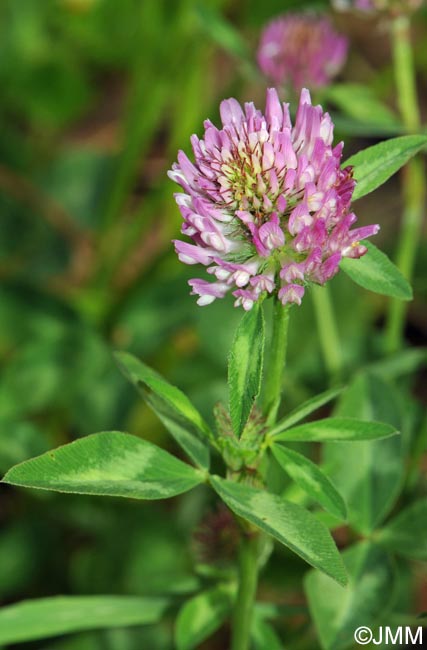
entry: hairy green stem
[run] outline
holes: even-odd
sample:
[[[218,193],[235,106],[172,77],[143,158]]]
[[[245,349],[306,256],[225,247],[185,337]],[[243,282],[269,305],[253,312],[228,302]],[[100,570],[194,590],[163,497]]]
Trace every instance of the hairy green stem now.
[[[330,294],[329,287],[326,285],[322,287],[318,286],[312,286],[311,290],[312,294],[322,353],[327,370],[332,380],[339,379],[342,368],[342,351]]]
[[[426,194],[424,177],[425,171],[423,163],[420,159],[414,159],[408,163],[404,171],[402,184],[403,198],[404,204],[401,229],[396,257],[396,264],[408,281],[412,280],[418,242],[421,233]],[[408,132],[417,132],[420,128],[420,117],[417,97],[415,73],[411,43],[410,22],[408,17],[403,15],[395,18],[392,22],[392,46],[398,104],[403,124]],[[402,346],[403,332],[407,308],[406,303],[396,300],[391,300],[389,306],[387,321],[385,345],[387,353],[395,352]]]
[[[258,578],[258,535],[254,534],[247,534],[242,536],[239,552],[239,559],[238,588],[234,610],[232,624],[232,631],[231,650],[249,650],[250,644],[251,630]]]
[[[264,414],[267,419],[268,424],[273,425],[276,419],[281,397],[283,372],[286,357],[287,339],[290,306],[283,306],[276,296],[273,309],[273,320],[272,335],[265,376],[264,390],[263,394]]]

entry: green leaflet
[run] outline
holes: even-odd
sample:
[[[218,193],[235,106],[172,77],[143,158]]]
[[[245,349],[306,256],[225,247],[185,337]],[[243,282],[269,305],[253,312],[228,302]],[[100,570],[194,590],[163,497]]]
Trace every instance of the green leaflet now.
[[[402,128],[398,119],[390,108],[382,103],[376,96],[372,88],[361,84],[351,83],[340,83],[331,85],[323,91],[324,95],[341,109],[347,115],[357,120],[362,124],[377,125],[382,129],[398,130]]]
[[[269,435],[274,436],[291,427],[336,397],[342,392],[343,388],[334,388],[321,393],[306,401],[296,408],[279,422],[274,427],[269,433]]]
[[[209,449],[205,441],[213,438],[213,434],[197,410],[185,394],[167,381],[156,372],[128,353],[120,352],[115,354],[120,368],[127,378],[132,382],[155,412],[172,435],[195,463],[204,469],[209,469]]]
[[[144,440],[131,435],[119,432],[103,432],[88,436],[15,466],[7,472],[2,482],[20,486],[72,493],[125,497],[140,499],[159,499],[168,498],[189,490],[203,482],[204,476],[202,472],[184,463],[162,449]]]
[[[0,643],[5,644],[29,641],[86,630],[90,630],[138,625],[153,624],[160,620],[168,605],[168,601],[163,598],[154,598],[119,596],[60,596],[56,597],[30,600],[4,607],[0,611]]]
[[[344,167],[350,165],[354,167],[354,177],[358,181],[353,195],[353,200],[358,199],[373,191],[387,180],[427,145],[427,135],[406,135],[380,142],[357,153],[344,162]]]
[[[197,647],[220,627],[225,620],[229,617],[233,601],[233,593],[229,586],[221,585],[203,592],[188,600],[179,611],[175,626],[175,641],[177,650],[191,650]]]
[[[266,621],[255,612],[252,624],[251,636],[254,647],[254,650],[283,650],[283,646],[279,638],[272,625]]]
[[[344,500],[330,480],[316,464],[297,452],[286,448],[278,444],[272,444],[271,450],[276,459],[282,467],[289,475],[310,497],[323,506],[326,510],[339,519],[346,519],[347,513],[346,505]]]
[[[261,386],[264,348],[264,320],[262,306],[256,302],[252,309],[244,315],[237,329],[229,357],[228,372],[230,414],[234,432],[238,438],[241,435]]]
[[[412,300],[413,296],[411,286],[396,266],[390,260],[387,255],[374,246],[369,240],[362,243],[368,248],[368,252],[360,258],[356,259],[347,258],[343,258],[340,263],[340,268],[357,284],[367,289],[376,293],[404,300]]]
[[[398,378],[402,376],[409,375],[415,372],[421,364],[426,364],[427,360],[427,348],[422,347],[418,348],[410,348],[397,352],[397,353],[375,361],[367,367],[368,369],[387,380]]]
[[[196,5],[197,18],[200,22],[202,29],[206,32],[206,36],[211,39],[228,53],[242,59],[246,62],[252,61],[251,53],[248,48],[246,41],[242,37],[240,31],[235,28],[232,23],[228,22],[220,12],[212,7],[212,6],[201,4]]]
[[[312,617],[318,632],[322,647],[326,650],[338,650],[342,648],[353,647],[355,630],[360,626],[371,626],[378,622],[379,617],[389,609],[394,596],[395,575],[393,565],[388,555],[380,548],[367,541],[352,547],[342,554],[350,578],[347,587],[342,587],[325,575],[317,571],[310,571],[305,578],[305,588]]]
[[[328,530],[315,516],[305,509],[274,494],[238,483],[213,476],[211,480],[211,484],[221,498],[233,512],[255,525],[279,541],[301,557],[307,562],[325,573],[341,584],[346,584],[347,579],[342,559]]]
[[[406,433],[404,429],[401,435],[392,436],[383,440],[349,442],[345,444],[329,442],[323,446],[323,458],[329,476],[345,499],[348,507],[348,522],[357,530],[369,535],[382,522],[392,507],[401,489],[404,467],[404,446]],[[344,416],[357,417],[369,424],[372,419],[384,420],[395,429],[401,428],[402,424],[399,406],[399,396],[393,387],[378,376],[368,373],[359,374],[340,398],[335,413],[340,418]]]
[[[427,500],[424,498],[416,501],[404,509],[381,530],[377,534],[376,539],[378,542],[400,555],[422,560],[427,560],[427,538],[426,534],[427,514]]]
[[[389,437],[398,433],[395,427],[389,424],[374,421],[370,422],[349,417],[341,417],[337,418],[333,417],[320,420],[314,421],[288,429],[271,437],[275,442],[280,441],[311,442],[334,441],[353,441],[372,440]]]
[[[333,119],[335,129],[344,135],[348,135],[352,137],[360,136],[365,137],[372,137],[377,138],[381,136],[388,137],[401,135],[405,132],[403,127],[398,125],[394,126],[390,124],[384,123],[381,125],[377,122],[366,122],[368,121],[361,122],[360,120],[339,114],[335,113]]]

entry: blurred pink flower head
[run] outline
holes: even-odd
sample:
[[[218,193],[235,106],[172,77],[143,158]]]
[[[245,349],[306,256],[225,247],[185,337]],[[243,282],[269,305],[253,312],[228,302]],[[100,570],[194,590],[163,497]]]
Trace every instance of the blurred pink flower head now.
[[[358,258],[367,251],[359,241],[377,233],[379,226],[375,225],[350,230],[357,216],[349,210],[355,184],[351,167],[340,169],[343,142],[332,148],[333,126],[330,117],[320,106],[312,106],[309,91],[302,89],[295,125],[291,124],[288,104],[281,104],[275,88],[267,89],[265,114],[256,109],[253,103],[246,103],[243,110],[235,98],[224,100],[220,107],[222,128],[218,129],[208,119],[204,124],[205,130],[203,140],[193,134],[191,141],[195,159],[193,164],[181,150],[169,176],[185,190],[174,195],[184,220],[181,232],[193,241],[174,241],[179,260],[187,264],[203,264],[212,280],[192,279],[189,283],[199,305],[207,305],[231,291],[236,300],[234,305],[249,310],[256,301],[268,294],[278,295],[282,303],[301,303],[307,283],[323,284],[335,275],[342,257]]]
[[[343,10],[356,9],[362,11],[370,11],[375,10],[376,6],[376,0],[332,0],[332,5],[338,10]],[[379,0],[380,4],[382,2],[387,2],[387,0]]]
[[[332,0],[332,4],[336,10],[344,10],[355,9],[363,12],[384,11],[388,11],[392,13],[402,13],[415,11],[425,4],[425,0]]]
[[[318,88],[327,85],[341,70],[347,57],[348,43],[346,38],[335,31],[327,18],[322,18],[309,14],[287,14],[270,22],[263,31],[258,50],[257,58],[260,70],[277,85],[290,84],[298,94],[303,86]]]

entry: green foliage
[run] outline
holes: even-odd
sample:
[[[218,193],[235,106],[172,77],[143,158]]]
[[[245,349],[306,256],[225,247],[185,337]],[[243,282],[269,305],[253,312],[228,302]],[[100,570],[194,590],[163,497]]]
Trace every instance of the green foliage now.
[[[158,499],[167,498],[187,491],[204,481],[203,474],[153,444],[128,434],[117,432],[104,432],[91,435],[30,460],[22,463],[9,470],[2,481],[14,485],[71,493],[116,496],[140,499]]]
[[[344,258],[340,263],[340,268],[355,282],[364,288],[377,293],[403,300],[411,300],[413,295],[412,290],[409,284],[402,274],[383,252],[379,250],[370,242],[363,242],[368,250],[367,254],[358,259]]]
[[[47,451],[47,442],[44,437],[42,431],[36,426],[30,422],[7,418],[0,420],[0,471],[5,472],[11,466],[29,458]]]
[[[200,21],[202,28],[211,39],[227,52],[239,58],[247,61],[251,55],[247,45],[239,32],[216,10],[212,7],[200,4],[197,8],[197,15]]]
[[[341,584],[345,584],[347,579],[340,555],[326,527],[313,515],[305,509],[298,505],[285,500],[264,490],[257,489],[213,476],[210,481],[213,487],[232,511],[285,545],[311,565],[318,568]]]
[[[276,431],[272,437],[275,442],[284,441],[306,442],[339,441],[353,441],[374,440],[380,438],[385,438],[396,435],[398,432],[395,427],[386,423],[373,421],[367,422],[350,417],[335,417],[311,422],[281,431]]]
[[[175,626],[175,639],[177,650],[192,650],[197,647],[223,624],[229,615],[233,600],[233,595],[229,587],[220,585],[207,591],[202,592],[196,596],[186,601],[186,602],[179,612]]]
[[[196,271],[178,264],[171,246],[181,223],[166,173],[180,148],[190,150],[189,135],[200,132],[207,115],[218,125],[218,102],[229,95],[245,101],[260,96],[262,80],[255,68],[255,49],[263,23],[283,11],[330,7],[328,0],[271,0],[267,3],[187,0],[51,0],[3,0],[0,9],[0,197],[0,471],[8,474],[19,486],[2,483],[0,499],[0,596],[6,605],[0,612],[0,645],[30,641],[35,650],[171,650],[175,612],[183,646],[197,647],[230,613],[235,580],[234,555],[241,527],[264,529],[268,534],[259,559],[262,603],[257,603],[251,632],[254,650],[274,650],[286,646],[309,650],[318,645],[305,608],[277,605],[298,598],[305,565],[281,544],[270,557],[273,536],[342,578],[344,573],[335,546],[318,519],[332,529],[341,523],[331,512],[345,514],[331,483],[348,503],[348,526],[337,532],[351,579],[345,590],[316,571],[312,611],[325,646],[350,644],[357,611],[363,624],[394,621],[398,615],[414,622],[412,605],[418,578],[412,560],[425,559],[425,486],[422,476],[427,428],[416,395],[422,395],[426,356],[425,345],[425,254],[421,238],[413,277],[414,297],[407,320],[405,348],[390,357],[383,356],[383,323],[387,302],[361,291],[349,292],[345,272],[329,283],[340,341],[332,342],[342,362],[340,378],[351,388],[322,392],[329,381],[319,350],[310,300],[292,309],[281,418],[266,431],[248,421],[262,367],[260,313],[252,312],[249,363],[239,351],[249,331],[238,342],[228,396],[236,432],[247,426],[240,442],[251,460],[257,435],[274,450],[247,471],[247,481],[266,478],[271,493],[214,478],[238,521],[212,501],[216,496],[203,484],[210,463],[216,473],[225,472],[213,429],[213,405],[227,402],[226,362],[241,312],[226,298],[205,309],[196,308],[185,283]],[[389,107],[409,95],[395,92],[390,66],[377,66],[375,37],[372,50],[354,51],[340,83],[318,93],[315,101],[332,103],[337,140],[345,133],[345,150],[355,150],[356,199],[378,187],[426,144],[426,133],[395,138],[361,151],[367,143],[406,132]],[[412,291],[385,256],[369,244],[370,252],[360,260],[344,260],[341,267],[357,282],[375,292],[410,300]],[[404,221],[396,184],[390,183],[367,198],[358,216],[366,223],[380,222],[383,248],[395,260],[396,224]],[[114,348],[130,350],[136,357],[122,356],[121,365],[145,399],[141,401],[116,369],[111,353]],[[340,397],[331,425],[301,422],[320,409],[317,419],[328,417],[331,400]],[[420,13],[417,65],[420,80],[426,76]],[[176,442],[197,470],[162,450]],[[131,431],[151,441],[113,432],[83,438],[89,431]],[[372,542],[353,547],[347,541],[368,534]],[[275,458],[286,459],[285,466],[300,482],[290,481]],[[54,493],[63,489],[91,491],[88,495]],[[97,499],[98,493],[133,497],[125,499]],[[136,356],[162,372],[171,384],[138,360]],[[398,571],[394,577],[388,553],[396,556]],[[302,510],[320,503],[330,512]],[[223,646],[223,630],[209,643]],[[269,324],[271,299],[262,304]],[[36,483],[49,491],[19,489]],[[412,190],[405,199],[422,205]],[[321,470],[307,459],[321,457]],[[69,594],[60,599],[44,598],[47,594]],[[369,371],[355,379],[356,370],[367,367]],[[135,498],[162,500],[140,504]],[[376,440],[379,429],[390,438]],[[391,614],[392,591],[398,595]]]
[[[90,596],[68,597],[64,596],[37,600],[24,601],[16,605],[11,605],[0,610],[0,643],[15,643],[39,639],[91,629],[121,627],[125,626],[153,624],[159,621],[168,606],[168,601],[163,598],[149,598],[118,596]]]
[[[378,533],[376,539],[390,550],[400,555],[422,560],[427,560],[427,541],[425,533],[425,529],[427,518],[427,503],[425,499],[421,499],[411,504],[405,508],[382,529]]]
[[[385,440],[360,442],[348,442],[343,446],[337,443],[329,443],[324,446],[324,461],[330,477],[347,502],[348,510],[348,520],[352,526],[366,534],[370,533],[380,524],[391,509],[401,489],[403,472],[405,430],[401,436],[393,436]],[[389,422],[389,426],[394,429],[401,428],[401,418],[398,396],[392,386],[374,374],[364,373],[357,376],[342,396],[335,411],[337,416],[357,416],[368,423],[371,419],[376,418]]]
[[[307,494],[311,498],[323,506],[326,510],[339,519],[346,519],[347,513],[346,505],[343,499],[329,479],[317,465],[297,452],[278,444],[273,444],[271,448],[273,455],[286,472]]]
[[[345,166],[350,165],[354,167],[354,176],[357,182],[353,196],[353,200],[358,199],[373,191],[384,183],[413,157],[427,146],[427,135],[407,135],[384,141],[360,151],[345,161]]]
[[[374,88],[365,85],[353,83],[342,83],[338,84],[334,84],[325,89],[322,93],[328,101],[332,101],[345,114],[363,124],[367,124],[374,128],[385,129],[389,128],[392,132],[402,128],[397,117],[391,109],[376,97]]]
[[[192,460],[202,467],[207,469],[209,465],[209,451],[204,441],[208,437],[213,438],[208,426],[204,421],[201,416],[184,393],[164,380],[161,376],[134,357],[126,353],[116,353],[116,357],[123,372],[142,394],[148,403],[153,409],[176,440],[188,454]]]
[[[380,375],[384,380],[393,379],[407,375],[411,375],[415,372],[427,362],[427,349],[423,348],[407,349],[385,358],[382,358],[372,363],[369,367],[376,375]]]
[[[260,392],[263,367],[264,345],[264,321],[262,305],[256,304],[249,312],[244,315],[237,329],[229,357],[228,373],[230,414],[234,432],[237,437],[241,435],[249,416],[256,398]]]
[[[2,531],[0,538],[0,573],[1,577],[0,590],[0,597],[3,598],[19,597],[29,580],[33,579],[37,574],[37,567],[42,558],[33,535],[30,523],[24,521],[10,526],[6,530]]]
[[[255,650],[282,650],[283,646],[273,627],[266,621],[259,616],[255,616],[254,619],[252,629],[252,640]]]
[[[326,650],[337,650],[351,646],[354,642],[354,632],[360,626],[371,626],[390,609],[394,596],[395,577],[393,564],[387,554],[380,548],[370,542],[366,541],[352,547],[342,555],[349,577],[349,584],[343,588],[322,573],[311,571],[305,579],[305,587],[311,613],[317,629],[322,646]]]
[[[342,388],[333,388],[317,395],[314,397],[307,400],[282,419],[270,432],[270,435],[275,435],[296,424],[307,417],[309,415],[334,399],[342,392]]]

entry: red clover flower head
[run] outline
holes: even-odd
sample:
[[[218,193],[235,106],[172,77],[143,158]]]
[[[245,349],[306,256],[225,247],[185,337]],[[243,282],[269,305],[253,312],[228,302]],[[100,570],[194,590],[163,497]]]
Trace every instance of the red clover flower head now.
[[[247,102],[244,108],[233,98],[222,101],[220,108],[222,128],[218,129],[208,119],[204,124],[205,130],[203,140],[194,135],[191,139],[195,160],[194,165],[181,150],[169,176],[185,190],[174,195],[184,220],[181,232],[193,241],[174,241],[179,260],[187,264],[203,264],[214,282],[196,278],[189,281],[193,295],[198,295],[198,305],[207,305],[231,291],[236,300],[234,305],[250,310],[256,301],[268,294],[278,295],[282,303],[301,303],[306,285],[311,282],[323,285],[337,272],[340,260],[344,257],[358,258],[368,250],[359,241],[377,233],[379,226],[373,225],[350,230],[357,216],[349,210],[355,184],[351,167],[340,168],[343,142],[332,148],[333,126],[330,116],[319,106],[312,106],[309,91],[302,89],[295,125],[291,123],[288,104],[281,104],[275,89],[267,89],[265,115],[252,104]]]
[[[336,32],[327,18],[320,18],[311,14],[287,14],[272,20],[264,29],[261,38],[257,58],[260,70],[277,85],[290,84],[298,94],[303,86],[318,88],[328,85],[331,79],[338,74],[345,62],[348,48],[348,42],[346,38]]]

